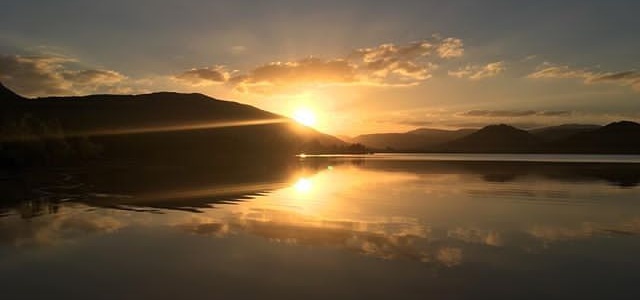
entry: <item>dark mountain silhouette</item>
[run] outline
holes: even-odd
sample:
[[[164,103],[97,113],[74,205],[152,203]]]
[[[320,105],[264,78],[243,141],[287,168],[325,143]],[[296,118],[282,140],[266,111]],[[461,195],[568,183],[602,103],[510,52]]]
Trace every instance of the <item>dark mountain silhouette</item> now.
[[[430,149],[435,146],[460,138],[476,131],[475,129],[445,130],[425,128],[418,129],[403,133],[395,133],[369,134],[357,136],[353,140],[368,147],[376,149],[392,151],[422,151]]]
[[[214,99],[201,94],[185,94],[164,92],[140,95],[97,95],[73,97],[50,97],[34,99],[23,98],[3,87],[0,90],[0,138],[0,160],[8,164],[12,162],[18,164],[48,162],[64,159],[93,158],[120,160],[203,161],[250,155],[285,156],[302,152],[328,152],[363,151],[357,146],[351,146],[334,137],[303,126],[287,118],[244,104]]]
[[[0,82],[0,101],[14,101],[23,99],[24,98],[14,92],[7,88]]]
[[[545,127],[529,130],[529,132],[538,137],[546,141],[555,141],[570,137],[571,136],[576,134],[595,130],[603,126],[598,125],[586,124],[564,124],[562,125]]]
[[[629,121],[615,122],[594,130],[576,134],[548,145],[548,151],[567,153],[592,153],[615,154],[640,154],[640,124]]]
[[[542,144],[542,140],[529,132],[504,124],[498,125],[490,125],[466,136],[433,148],[436,151],[451,152],[460,153],[464,152],[471,153],[523,153],[537,151]]]

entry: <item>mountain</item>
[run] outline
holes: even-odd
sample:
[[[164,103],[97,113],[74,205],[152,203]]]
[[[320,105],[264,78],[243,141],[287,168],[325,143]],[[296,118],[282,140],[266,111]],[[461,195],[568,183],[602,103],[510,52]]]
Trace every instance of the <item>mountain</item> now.
[[[15,101],[19,100],[24,99],[24,98],[7,88],[0,82],[0,101]]]
[[[372,148],[384,150],[399,151],[422,151],[427,150],[437,145],[457,139],[476,131],[475,129],[445,130],[425,128],[418,129],[403,133],[393,133],[371,134],[361,135],[352,139],[356,142]]]
[[[545,127],[529,130],[529,132],[538,137],[546,141],[555,141],[570,137],[571,136],[576,134],[595,130],[603,126],[598,125],[584,124],[564,124],[562,125]]]
[[[579,133],[564,139],[555,142],[547,146],[547,151],[566,153],[592,153],[615,154],[640,154],[640,124],[629,121],[621,121],[608,124],[595,130]]]
[[[526,131],[504,124],[498,125],[490,125],[468,135],[450,142],[445,143],[434,148],[435,151],[462,153],[521,153],[536,152],[542,144],[541,139]]]
[[[236,156],[287,156],[302,152],[324,152],[355,151],[357,147],[353,147],[334,137],[303,126],[285,117],[239,103],[214,99],[201,94],[185,94],[164,92],[139,95],[98,95],[66,97],[49,97],[33,99],[22,98],[3,86],[0,90],[0,162],[35,163],[39,161],[55,161],[62,157],[69,159],[92,157],[120,161],[127,160],[186,161],[199,162]]]

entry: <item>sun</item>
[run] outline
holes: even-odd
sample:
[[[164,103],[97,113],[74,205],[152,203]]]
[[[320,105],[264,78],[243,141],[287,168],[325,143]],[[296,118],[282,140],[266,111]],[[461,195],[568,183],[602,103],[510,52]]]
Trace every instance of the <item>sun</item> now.
[[[316,117],[314,113],[314,112],[307,108],[299,108],[294,112],[293,117],[297,122],[310,127],[315,125],[316,123]]]
[[[304,194],[310,192],[313,186],[313,184],[311,180],[306,178],[300,178],[294,185],[295,188],[297,192]]]

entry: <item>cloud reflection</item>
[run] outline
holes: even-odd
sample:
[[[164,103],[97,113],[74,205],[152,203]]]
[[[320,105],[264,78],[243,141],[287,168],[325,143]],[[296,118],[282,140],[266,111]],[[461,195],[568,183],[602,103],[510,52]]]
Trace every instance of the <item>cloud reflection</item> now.
[[[20,247],[48,246],[71,242],[91,235],[113,233],[122,228],[127,226],[126,222],[112,216],[95,213],[90,213],[79,211],[71,213],[51,215],[46,218],[32,219],[28,222],[14,222],[10,218],[1,220],[0,225],[0,243],[8,243]]]
[[[398,219],[375,221],[346,220],[322,218],[289,211],[263,209],[265,210],[254,210],[235,214],[219,220],[192,220],[188,223],[176,225],[181,229],[194,234],[210,235],[218,237],[240,234],[247,234],[259,236],[273,242],[302,246],[318,246],[338,248],[351,252],[383,259],[403,259],[427,262],[438,258],[437,249],[432,249],[426,242],[430,233],[430,229],[411,219]]]

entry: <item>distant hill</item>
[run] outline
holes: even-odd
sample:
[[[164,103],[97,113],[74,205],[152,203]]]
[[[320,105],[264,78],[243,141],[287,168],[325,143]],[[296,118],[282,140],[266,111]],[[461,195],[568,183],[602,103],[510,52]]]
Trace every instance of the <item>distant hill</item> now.
[[[52,97],[27,99],[15,94],[4,86],[0,86],[0,162],[35,163],[39,160],[54,161],[60,158],[98,157],[108,159],[140,161],[149,159],[165,161],[181,160],[204,161],[246,155],[288,156],[302,152],[340,152],[362,150],[355,146],[350,146],[337,138],[300,125],[290,119],[244,104],[214,99],[201,94],[185,94],[164,92],[140,95],[95,95],[75,97]]]
[[[576,134],[595,130],[603,126],[598,125],[584,124],[562,124],[564,125],[552,126],[546,127],[529,130],[529,132],[538,137],[546,141],[555,141],[570,137],[571,136]]]
[[[576,134],[548,145],[547,150],[549,151],[565,153],[592,153],[615,154],[640,154],[640,124],[629,121],[622,121],[612,123],[597,129]]]
[[[371,134],[358,136],[354,140],[369,147],[383,151],[414,152],[491,153],[534,153],[619,154],[640,154],[640,124],[629,121],[620,121],[605,126],[585,124],[568,124],[539,128],[526,131],[504,124],[487,126],[479,130],[471,129],[463,129],[455,131],[422,128],[404,133]]]
[[[428,150],[435,146],[460,138],[476,131],[475,129],[445,130],[425,128],[418,129],[403,133],[393,133],[371,134],[361,135],[354,138],[353,141],[375,149],[391,151],[420,151]]]
[[[537,151],[542,145],[541,139],[526,131],[504,124],[498,125],[490,125],[468,135],[450,142],[434,147],[435,151],[462,153],[524,153]]]

